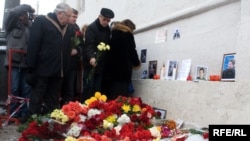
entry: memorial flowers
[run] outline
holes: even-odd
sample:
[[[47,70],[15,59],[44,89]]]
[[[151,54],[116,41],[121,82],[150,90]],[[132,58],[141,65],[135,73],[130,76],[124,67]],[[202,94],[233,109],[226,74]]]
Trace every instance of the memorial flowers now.
[[[56,109],[48,115],[40,116],[33,115],[31,120],[19,139],[19,141],[47,140],[54,141],[144,141],[161,141],[159,139],[171,137],[171,141],[178,141],[187,139],[191,133],[203,135],[204,140],[208,138],[208,132],[198,132],[195,130],[181,130],[176,128],[177,124],[174,120],[158,119],[156,118],[161,116],[153,107],[145,103],[138,97],[125,97],[119,96],[114,100],[110,100],[99,92],[96,92],[94,96],[82,103],[76,101],[63,105],[61,109]]]
[[[153,107],[147,104],[143,103],[141,99],[136,97],[123,97],[119,96],[117,99],[108,101],[107,97],[98,92],[96,92],[94,96],[87,100],[83,104],[78,102],[70,102],[62,107],[61,109],[56,109],[46,117],[41,120],[34,120],[30,122],[28,127],[23,131],[19,141],[27,141],[35,139],[55,139],[64,141],[70,141],[93,140],[100,141],[123,140],[131,141],[134,140],[159,140],[161,137],[161,129],[153,124],[152,124],[151,120],[158,116]]]

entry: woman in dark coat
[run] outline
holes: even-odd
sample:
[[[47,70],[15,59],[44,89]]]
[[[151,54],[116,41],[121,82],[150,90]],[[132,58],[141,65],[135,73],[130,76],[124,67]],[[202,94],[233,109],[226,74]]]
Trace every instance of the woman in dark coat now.
[[[135,25],[131,20],[127,19],[120,22],[118,22],[113,25],[112,30],[112,35],[110,43],[111,48],[108,55],[108,67],[106,71],[108,71],[105,73],[109,74],[110,80],[109,90],[109,94],[107,94],[109,99],[113,99],[120,95],[123,96],[129,96],[129,85],[131,82],[132,72],[133,68],[141,66],[140,65],[140,63],[138,55],[136,50],[136,46],[133,34],[133,30],[137,29]]]

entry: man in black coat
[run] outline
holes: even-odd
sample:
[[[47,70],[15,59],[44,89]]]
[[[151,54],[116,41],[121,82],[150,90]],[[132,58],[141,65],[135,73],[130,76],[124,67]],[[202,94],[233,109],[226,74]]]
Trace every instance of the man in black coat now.
[[[110,32],[109,23],[112,18],[114,18],[114,12],[111,10],[107,8],[102,8],[99,16],[94,22],[89,25],[86,31],[85,36],[85,47],[83,57],[84,75],[83,80],[84,78],[83,85],[83,93],[82,102],[94,95],[95,92],[99,91],[100,92],[104,92],[100,89],[104,86],[101,85],[106,83],[102,83],[104,74],[103,75],[103,70],[105,66],[106,60],[106,52],[103,52],[100,58],[99,57],[99,62],[97,62],[96,57],[96,55],[98,51],[97,46],[102,42],[106,44],[109,44],[110,38]],[[91,71],[93,70],[94,67],[94,72],[92,77],[88,76],[91,75]]]
[[[71,56],[70,40],[74,33],[68,26],[69,19],[72,13],[72,9],[69,5],[64,3],[61,3],[56,6],[54,13],[49,13],[45,16],[37,16],[32,25],[31,30],[30,37],[27,50],[27,65],[29,72],[36,76],[36,80],[33,85],[32,95],[31,95],[29,107],[30,113],[33,114],[45,114],[50,112],[59,107],[59,95],[61,84],[62,79],[69,69],[70,58]],[[43,102],[45,102],[48,108],[42,113],[41,112],[41,107]]]
[[[70,18],[70,23],[71,29],[75,34],[75,36],[71,38],[71,54],[70,67],[68,73],[64,75],[61,91],[61,100],[60,102],[61,106],[69,102],[70,101],[75,100],[75,98],[79,98],[81,93],[82,85],[81,87],[77,89],[77,86],[79,86],[79,83],[81,84],[83,84],[81,82],[78,82],[78,80],[82,81],[82,79],[80,78],[76,78],[81,76],[82,67],[80,61],[82,55],[83,45],[83,37],[79,27],[76,23],[76,21],[78,17],[78,12],[77,10],[72,8],[73,10],[73,12]]]

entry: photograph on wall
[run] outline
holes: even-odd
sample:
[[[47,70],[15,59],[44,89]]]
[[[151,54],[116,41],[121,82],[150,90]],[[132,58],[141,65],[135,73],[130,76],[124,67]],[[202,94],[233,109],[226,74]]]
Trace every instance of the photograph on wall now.
[[[166,78],[168,80],[176,80],[177,70],[178,65],[178,61],[174,60],[168,60],[167,62],[166,71],[166,75],[167,73]]]
[[[235,81],[235,54],[237,53],[231,53],[229,54],[224,54],[223,59],[222,66],[221,77],[221,81]]]
[[[149,61],[149,65],[148,72],[149,72],[148,77],[149,79],[153,79],[154,78],[154,74],[155,76],[157,72],[157,60],[152,60],[154,61]]]
[[[196,75],[195,79],[198,80],[208,80],[208,67],[206,66],[199,66],[199,64],[196,68]]]
[[[141,52],[141,63],[146,63],[146,59],[147,51],[146,49],[142,49]]]
[[[189,75],[191,68],[191,61],[192,63],[191,59],[185,59],[181,61],[181,64],[178,70],[177,76],[177,80],[186,81],[187,81],[187,79]]]
[[[147,74],[148,76],[147,71],[148,70],[143,70],[141,77],[141,79],[147,79]]]

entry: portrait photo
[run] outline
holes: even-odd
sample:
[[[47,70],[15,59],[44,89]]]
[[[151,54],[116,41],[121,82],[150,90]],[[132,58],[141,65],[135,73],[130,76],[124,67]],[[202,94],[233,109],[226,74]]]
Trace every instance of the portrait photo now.
[[[161,120],[162,119],[166,119],[167,111],[168,110],[161,109],[154,107],[154,110],[157,114],[159,111],[160,115]]]
[[[149,79],[153,79],[154,78],[154,74],[155,76],[157,72],[157,60],[152,60],[154,61],[149,61],[149,66],[148,70],[149,74],[148,72],[148,77]]]
[[[167,80],[175,80],[176,78],[178,63],[178,61],[174,60],[169,60],[167,61],[166,74],[167,74],[166,77]]]
[[[208,80],[208,67],[204,66],[197,66],[196,69],[196,78],[195,76],[196,80]]]
[[[236,66],[235,62],[236,64],[235,59],[235,54],[237,53],[231,53],[229,54],[224,54],[222,64],[221,77],[221,81],[235,81],[235,64]]]
[[[146,63],[146,59],[147,51],[146,49],[142,49],[141,52],[141,63]]]
[[[141,79],[147,79],[147,70],[143,70],[141,77]]]

